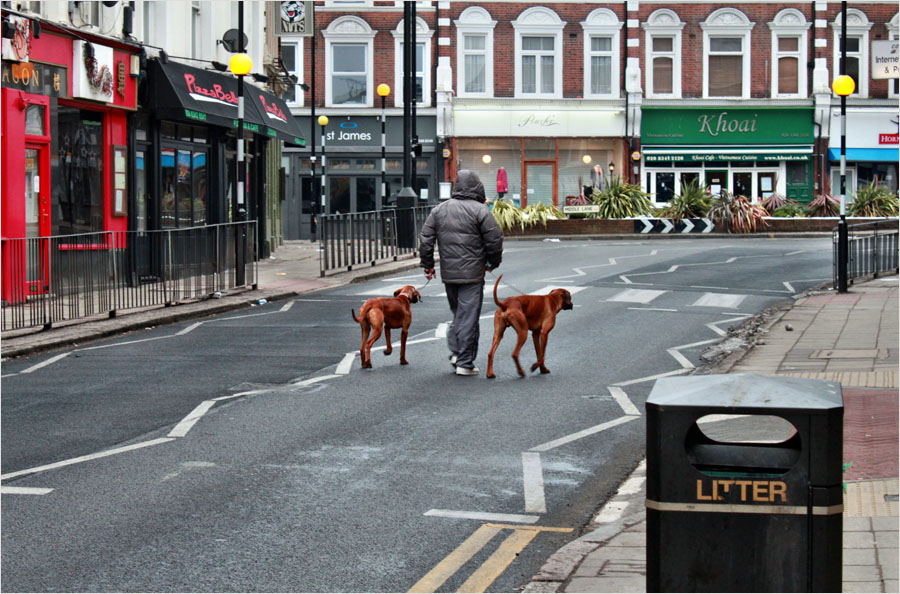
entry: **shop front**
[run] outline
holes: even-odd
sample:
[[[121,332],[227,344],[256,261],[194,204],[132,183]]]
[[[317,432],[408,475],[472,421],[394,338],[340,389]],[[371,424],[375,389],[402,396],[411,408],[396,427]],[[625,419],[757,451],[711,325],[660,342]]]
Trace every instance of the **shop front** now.
[[[462,101],[460,106],[454,106],[453,119],[454,137],[450,143],[452,165],[449,177],[453,179],[458,169],[474,170],[482,180],[489,200],[504,198],[522,207],[539,202],[560,207],[582,194],[590,193],[601,180],[620,173],[625,123],[623,109],[583,106],[579,109],[550,108],[542,106],[524,106],[519,102],[505,106],[467,105]]]
[[[310,150],[285,148],[282,159],[286,174],[285,200],[281,206],[285,239],[307,239],[313,236],[315,214],[335,214],[371,211],[396,207],[398,194],[403,186],[403,117],[387,116],[385,124],[385,169],[382,177],[382,130],[380,116],[329,115],[329,120],[323,131],[321,126],[315,125],[317,165],[314,178],[311,172]],[[442,162],[436,151],[435,136],[435,121],[433,116],[417,117],[416,130],[423,152],[415,160],[413,187],[421,204],[436,202]],[[309,116],[295,116],[303,133],[310,131]],[[320,181],[324,154],[324,185]]]
[[[128,120],[137,107],[137,46],[68,33],[65,29],[46,23],[38,30],[30,18],[4,13],[16,35],[11,39],[3,38],[2,67],[2,187],[3,300],[8,303],[22,300],[28,295],[42,293],[48,289],[46,242],[29,243],[28,251],[13,246],[20,240],[94,232],[126,230],[128,223],[128,177],[124,166],[128,143]],[[88,249],[75,241],[66,249]]]
[[[664,205],[680,193],[683,185],[695,182],[705,187],[709,193],[717,195],[727,191],[736,196],[742,195],[756,202],[777,193],[801,203],[812,201],[814,165],[813,109],[804,107],[778,108],[761,106],[753,108],[693,107],[644,107],[642,113],[641,156],[644,174],[641,181],[643,189],[650,193],[655,204]]]
[[[851,202],[857,190],[872,182],[886,187],[896,194],[898,190],[898,116],[897,107],[892,108],[846,108],[846,177],[847,199]],[[831,194],[837,196],[840,191],[841,126],[839,109],[834,109],[831,115],[828,155],[830,170]]]

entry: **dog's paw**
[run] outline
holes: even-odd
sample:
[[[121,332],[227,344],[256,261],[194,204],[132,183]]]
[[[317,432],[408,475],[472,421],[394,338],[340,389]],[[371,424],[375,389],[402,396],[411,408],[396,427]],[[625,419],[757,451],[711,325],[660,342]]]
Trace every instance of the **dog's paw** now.
[[[392,350],[385,350],[384,353],[385,356],[388,356],[392,354]]]
[[[400,363],[402,365],[408,365],[408,361],[406,360],[401,360]]]

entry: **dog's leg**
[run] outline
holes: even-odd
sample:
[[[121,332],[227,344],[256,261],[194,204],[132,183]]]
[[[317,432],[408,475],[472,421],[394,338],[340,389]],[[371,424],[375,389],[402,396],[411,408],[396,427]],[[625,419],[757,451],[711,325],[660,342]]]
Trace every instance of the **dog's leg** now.
[[[514,312],[507,312],[507,316],[513,327],[517,333],[517,342],[512,354],[517,370],[520,376],[526,376],[525,372],[521,366],[518,357],[521,349],[527,339],[528,333],[528,325],[524,314],[518,310]]]
[[[372,368],[371,355],[371,348],[381,335],[384,324],[383,312],[374,309],[370,314],[369,322],[370,322],[372,329],[372,335],[366,343],[365,347],[367,367]]]
[[[507,325],[502,317],[503,313],[501,310],[497,310],[494,319],[494,333],[492,345],[488,357],[488,363],[486,373],[486,378],[495,378],[495,375],[493,371],[493,363],[496,350],[497,350],[505,332]]]
[[[386,348],[384,352],[384,356],[389,356],[392,352],[392,343],[390,333],[390,328],[385,325],[384,329],[386,344]]]
[[[401,341],[400,364],[403,365],[407,365],[408,363],[406,356],[406,345],[408,334],[408,326],[404,326],[401,330]]]
[[[543,330],[539,331],[533,331],[532,334],[537,360],[531,367],[532,372],[539,368],[542,374],[550,373],[550,370],[544,364],[545,353],[549,330],[546,331]]]
[[[369,367],[366,355],[366,346],[370,330],[370,324],[366,318],[361,318],[360,323],[362,337],[362,341],[360,351],[361,368],[365,368]]]

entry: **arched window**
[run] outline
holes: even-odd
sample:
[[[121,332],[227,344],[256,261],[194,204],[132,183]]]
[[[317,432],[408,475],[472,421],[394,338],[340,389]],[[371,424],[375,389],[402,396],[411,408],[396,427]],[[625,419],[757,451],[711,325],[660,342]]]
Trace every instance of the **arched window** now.
[[[591,12],[585,21],[581,23],[584,30],[584,84],[583,97],[588,98],[618,98],[620,94],[620,31],[623,26],[613,11],[606,8],[598,8]]]
[[[414,98],[418,106],[431,106],[431,46],[434,31],[429,30],[427,23],[423,19],[416,17],[415,29],[416,45],[414,69],[416,85],[414,91]],[[395,106],[403,107],[403,57],[404,23],[402,19],[392,33],[394,37],[395,57]]]
[[[520,98],[562,98],[562,77],[563,67],[562,32],[565,24],[553,10],[539,6],[524,10],[512,24],[515,30],[515,97]]]
[[[704,69],[703,74],[703,98],[727,97],[732,98],[750,98],[751,31],[755,23],[751,22],[741,11],[731,8],[722,8],[713,12],[701,25],[703,36]]]
[[[458,97],[493,97],[494,92],[493,83],[493,31],[497,23],[484,8],[474,6],[465,9],[455,22],[457,33],[456,55],[457,69],[457,79],[456,92]]]
[[[784,97],[807,98],[807,77],[808,31],[811,25],[799,10],[791,8],[780,11],[768,25],[772,33],[772,68],[771,97]]]
[[[375,34],[367,22],[357,16],[343,16],[332,22],[324,32],[326,52],[326,106],[365,107],[373,107],[373,42]]]
[[[647,98],[681,98],[681,83],[682,31],[685,25],[674,11],[667,9],[660,9],[653,12],[642,26],[645,31],[645,45],[646,59],[645,74]]]
[[[857,84],[852,96],[863,97],[868,97],[869,64],[869,31],[873,25],[861,10],[850,8],[847,12],[846,73],[852,77]],[[842,16],[839,11],[832,25],[834,32],[834,43],[833,78],[840,74]]]

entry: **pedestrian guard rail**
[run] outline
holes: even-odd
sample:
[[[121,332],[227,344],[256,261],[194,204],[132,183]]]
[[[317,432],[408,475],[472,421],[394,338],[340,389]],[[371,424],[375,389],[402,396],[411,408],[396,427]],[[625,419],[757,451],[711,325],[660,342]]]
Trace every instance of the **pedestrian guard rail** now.
[[[211,296],[215,293],[257,284],[257,221],[250,221],[187,228],[150,231],[113,231],[32,238],[2,239],[2,331],[39,327],[49,328],[56,323],[104,314],[114,317],[119,310],[174,304],[180,301]]]
[[[848,281],[876,276],[883,273],[898,273],[898,218],[848,225],[848,264],[847,277]],[[838,231],[836,227],[833,231],[833,288],[838,291],[839,266],[838,247]]]
[[[409,208],[402,208],[318,216],[318,232],[320,247],[320,275],[324,276],[365,266],[372,266],[390,261],[397,261],[400,257],[418,254],[420,232],[433,206],[420,206]]]

